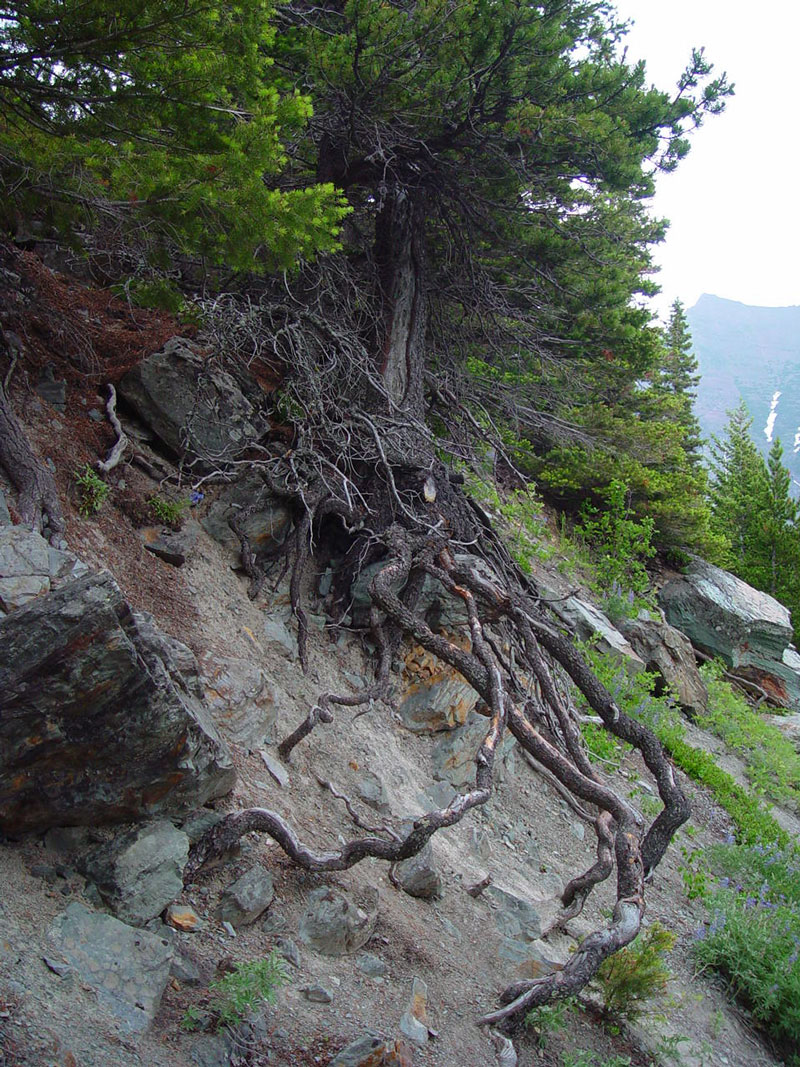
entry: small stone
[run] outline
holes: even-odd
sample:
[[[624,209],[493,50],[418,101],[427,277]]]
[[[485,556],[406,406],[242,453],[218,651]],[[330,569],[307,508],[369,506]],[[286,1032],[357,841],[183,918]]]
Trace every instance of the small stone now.
[[[428,900],[442,897],[442,879],[435,865],[432,843],[428,842],[418,854],[393,865],[390,874],[392,882],[404,892],[413,897]]]
[[[301,965],[301,960],[298,947],[292,939],[283,937],[275,939],[275,946],[281,956],[292,966],[299,969]]]
[[[202,921],[197,913],[192,907],[185,905],[172,904],[166,910],[164,917],[167,924],[172,927],[187,932],[193,932],[198,930],[203,926]]]
[[[203,984],[203,977],[199,967],[191,957],[182,953],[178,953],[173,959],[170,970],[170,975],[176,979],[183,986],[198,986]]]
[[[224,920],[221,924],[226,933],[231,937],[234,938],[236,937],[236,931],[230,922]]]
[[[279,761],[275,759],[265,750],[261,749],[259,754],[265,766],[270,774],[278,785],[284,788],[288,787],[290,782],[290,778],[287,770]]]
[[[427,985],[422,979],[415,977],[413,981],[411,1002],[408,1009],[402,1016],[399,1026],[400,1031],[414,1043],[420,1045],[426,1044],[428,1040],[427,1009]]]
[[[42,878],[50,884],[54,884],[58,878],[58,874],[56,868],[47,864],[36,864],[31,867],[31,874],[35,877]]]
[[[341,955],[355,951],[362,947],[372,934],[377,918],[378,893],[372,888],[369,893],[370,898],[365,910],[357,906],[340,891],[327,887],[321,887],[310,894],[307,907],[300,923],[299,932],[301,940],[316,951],[326,955]]]
[[[388,970],[387,964],[377,956],[369,953],[365,953],[356,959],[356,966],[362,973],[370,977],[380,977],[385,975]]]
[[[72,970],[71,966],[65,962],[52,959],[52,958],[45,956],[43,960],[48,969],[60,977],[64,977],[69,974]]]
[[[221,919],[230,923],[234,926],[244,926],[252,924],[269,906],[274,897],[274,885],[271,873],[260,865],[255,865],[246,872],[223,892],[216,914]]]
[[[176,531],[156,526],[143,527],[138,531],[145,548],[166,562],[177,567],[182,566],[195,544],[199,527],[190,519],[181,529]]]
[[[577,840],[582,841],[585,839],[585,828],[583,822],[576,821],[571,824],[570,830],[572,834]]]
[[[306,999],[314,1003],[327,1004],[332,1003],[333,995],[330,991],[323,986],[319,985],[314,985],[301,988]]]
[[[330,1067],[380,1067],[384,1062],[384,1057],[388,1049],[387,1042],[376,1034],[368,1032],[355,1040],[338,1053],[330,1063]]]

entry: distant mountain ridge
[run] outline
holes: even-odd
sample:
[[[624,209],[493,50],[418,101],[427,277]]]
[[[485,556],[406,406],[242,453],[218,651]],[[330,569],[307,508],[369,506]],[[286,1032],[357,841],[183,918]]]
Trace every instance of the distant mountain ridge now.
[[[687,314],[701,376],[695,408],[704,437],[722,434],[730,412],[743,398],[753,419],[752,433],[757,445],[766,453],[775,437],[781,438],[786,464],[800,489],[800,307],[756,307],[704,293]]]

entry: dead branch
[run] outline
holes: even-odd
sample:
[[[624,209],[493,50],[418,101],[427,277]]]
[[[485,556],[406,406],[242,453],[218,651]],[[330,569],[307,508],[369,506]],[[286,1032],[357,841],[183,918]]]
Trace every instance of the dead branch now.
[[[105,406],[108,417],[117,438],[105,461],[98,461],[96,465],[101,472],[107,473],[117,466],[128,443],[128,437],[124,432],[116,413],[116,390],[112,383],[108,384],[109,395]]]

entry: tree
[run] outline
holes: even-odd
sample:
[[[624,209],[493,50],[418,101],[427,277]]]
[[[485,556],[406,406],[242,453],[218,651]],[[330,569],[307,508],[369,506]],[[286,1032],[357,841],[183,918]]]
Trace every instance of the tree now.
[[[299,257],[337,248],[339,228],[346,211],[332,187],[311,182],[302,188],[280,176],[287,163],[287,140],[300,132],[310,116],[309,100],[286,85],[274,67],[275,31],[270,0],[157,0],[26,0],[0,7],[0,178],[6,199],[6,224],[12,227],[46,205],[57,227],[87,214],[111,224],[137,228],[139,238],[152,253],[198,255],[240,270],[291,267]]]
[[[674,301],[664,336],[665,353],[654,382],[654,390],[672,402],[675,416],[683,431],[683,448],[691,465],[696,467],[700,464],[702,441],[699,422],[693,410],[697,387],[700,380],[698,363],[692,349],[692,340],[683,305],[679,299]]]

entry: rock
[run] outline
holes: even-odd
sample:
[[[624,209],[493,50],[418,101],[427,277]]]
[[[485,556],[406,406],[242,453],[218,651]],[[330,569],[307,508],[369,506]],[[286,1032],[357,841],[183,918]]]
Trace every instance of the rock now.
[[[182,823],[181,828],[189,838],[191,844],[195,844],[207,831],[217,824],[225,817],[222,813],[206,809],[202,809],[193,813]]]
[[[0,526],[11,525],[11,516],[8,508],[4,491],[0,487]]]
[[[399,1024],[399,1028],[402,1034],[415,1044],[422,1046],[428,1042],[427,1008],[427,984],[416,976],[413,980],[411,1001],[407,1010],[402,1016]]]
[[[356,965],[361,972],[369,977],[382,977],[389,971],[386,963],[378,957],[369,953],[365,953],[357,958]]]
[[[493,883],[484,890],[483,897],[490,902],[494,909],[494,920],[501,933],[510,940],[537,941],[541,936],[541,922],[539,912],[530,902]]]
[[[47,831],[44,839],[45,847],[51,851],[62,854],[68,854],[85,848],[89,839],[89,832],[87,827],[55,827]]]
[[[672,692],[682,708],[691,713],[699,713],[707,707],[708,691],[700,675],[691,643],[685,635],[662,619],[657,621],[647,616],[641,615],[634,619],[625,619],[620,622],[620,628],[649,671],[658,673]]]
[[[228,922],[235,927],[251,925],[268,908],[274,897],[274,888],[272,874],[260,865],[255,865],[228,887],[222,894],[216,914],[221,921]]]
[[[644,664],[628,640],[596,606],[575,596],[571,596],[562,601],[556,600],[551,604],[551,608],[573,634],[585,641],[596,636],[598,648],[603,652],[614,655],[623,661],[630,670],[635,673],[644,670]]]
[[[434,780],[448,782],[457,790],[474,783],[476,770],[475,757],[488,729],[488,720],[481,719],[447,733],[434,747],[432,754],[434,768],[433,773]],[[503,764],[513,759],[514,739],[507,731],[497,748],[494,766],[495,782],[503,781],[504,768]]]
[[[478,702],[478,695],[456,670],[419,646],[413,646],[405,658],[402,674],[402,686],[397,705],[402,719],[407,728],[417,733],[428,733],[451,730],[464,724]]]
[[[417,855],[396,863],[391,868],[390,876],[393,883],[404,892],[410,896],[423,899],[438,899],[442,894],[442,880],[435,863],[432,843],[429,841]]]
[[[383,1067],[389,1046],[386,1041],[372,1032],[368,1032],[355,1040],[338,1053],[330,1063],[330,1067]]]
[[[206,709],[194,695],[171,655],[171,642],[139,623],[110,575],[99,572],[76,580],[0,619],[0,691],[3,695],[4,714],[0,720],[0,831],[16,834],[58,826],[107,824],[190,810],[230,791],[236,775],[227,749],[217,734]]]
[[[99,1002],[113,1013],[126,1031],[135,1032],[145,1030],[155,1017],[169,976],[173,950],[169,940],[140,929],[135,929],[106,914],[96,913],[76,902],[69,905],[64,913],[55,920],[48,935],[54,947],[78,974],[81,981],[95,991]]]
[[[283,542],[291,524],[291,513],[284,502],[274,497],[258,473],[252,472],[225,487],[209,506],[206,514],[200,521],[205,531],[238,559],[240,555],[240,542],[229,521],[244,509],[255,508],[242,520],[241,527],[249,541],[251,549],[257,557],[268,553]]]
[[[234,459],[261,436],[263,427],[253,405],[230,374],[223,371],[196,346],[185,338],[172,337],[160,351],[143,360],[123,377],[119,384],[119,394],[175,456],[188,455],[196,460],[196,469],[210,470]]]
[[[555,972],[563,968],[563,962],[556,958],[551,947],[541,941],[529,942],[514,940],[504,937],[498,950],[498,956],[503,960],[512,963],[519,978],[536,979]]]
[[[131,925],[140,926],[159,915],[183,891],[183,872],[189,851],[189,840],[186,834],[178,830],[168,821],[163,820],[134,830],[113,840],[85,858],[82,871],[94,881],[104,900],[119,919]]]
[[[296,661],[299,655],[298,650],[297,636],[289,627],[287,623],[290,616],[285,619],[279,615],[265,616],[263,628],[263,635],[267,646],[272,646],[278,650],[286,653],[291,661]]]
[[[382,814],[388,814],[391,810],[386,790],[383,781],[375,774],[370,771],[366,770],[361,772],[355,787],[356,796],[365,804]]]
[[[289,773],[280,761],[274,758],[266,751],[262,749],[259,754],[265,766],[276,783],[283,788],[288,787],[290,780]]]
[[[164,561],[176,567],[182,566],[196,543],[199,529],[198,525],[191,520],[187,520],[179,531],[159,526],[146,526],[139,529],[138,534],[146,549]]]
[[[182,904],[170,904],[166,909],[164,916],[165,923],[173,928],[186,932],[194,932],[202,928],[202,920],[195,910],[191,906]]]
[[[50,562],[47,542],[39,533],[22,526],[0,525],[0,608],[6,612],[11,612],[50,590]]]
[[[288,938],[278,937],[275,941],[275,947],[284,960],[294,967],[299,969],[301,965],[301,959],[298,947],[292,939]]]
[[[316,951],[326,955],[342,955],[356,951],[368,941],[374,929],[377,918],[377,891],[372,889],[364,909],[357,906],[338,890],[327,887],[321,887],[310,894],[306,910],[300,922],[299,933],[301,940]]]
[[[195,987],[204,984],[204,977],[200,967],[188,953],[177,950],[170,967],[170,976],[178,981],[182,986]]]
[[[197,1067],[231,1067],[231,1056],[234,1049],[234,1043],[230,1034],[224,1033],[219,1035],[207,1034],[200,1035],[193,1040],[191,1047],[191,1062]]]
[[[49,571],[52,589],[60,588],[64,584],[77,578],[82,577],[89,573],[90,569],[86,563],[81,560],[71,551],[58,549],[48,545]]]
[[[702,560],[693,559],[685,574],[666,582],[659,595],[659,600],[669,623],[685,634],[695,646],[713,656],[721,658],[737,673],[766,688],[774,700],[786,706],[800,711],[800,658],[789,646],[793,633],[789,611],[768,594],[756,590],[731,574]]]
[[[332,1003],[333,999],[333,995],[331,991],[320,985],[302,987],[301,992],[303,992],[305,999],[313,1003],[328,1004]]]
[[[250,661],[232,657],[222,657],[207,651],[200,660],[205,698],[218,728],[227,741],[253,751],[273,738],[279,703],[288,701],[270,680],[265,671]]]
[[[44,369],[42,376],[34,387],[37,394],[59,412],[64,412],[66,408],[66,381],[62,379],[55,379],[53,366],[48,364]]]

